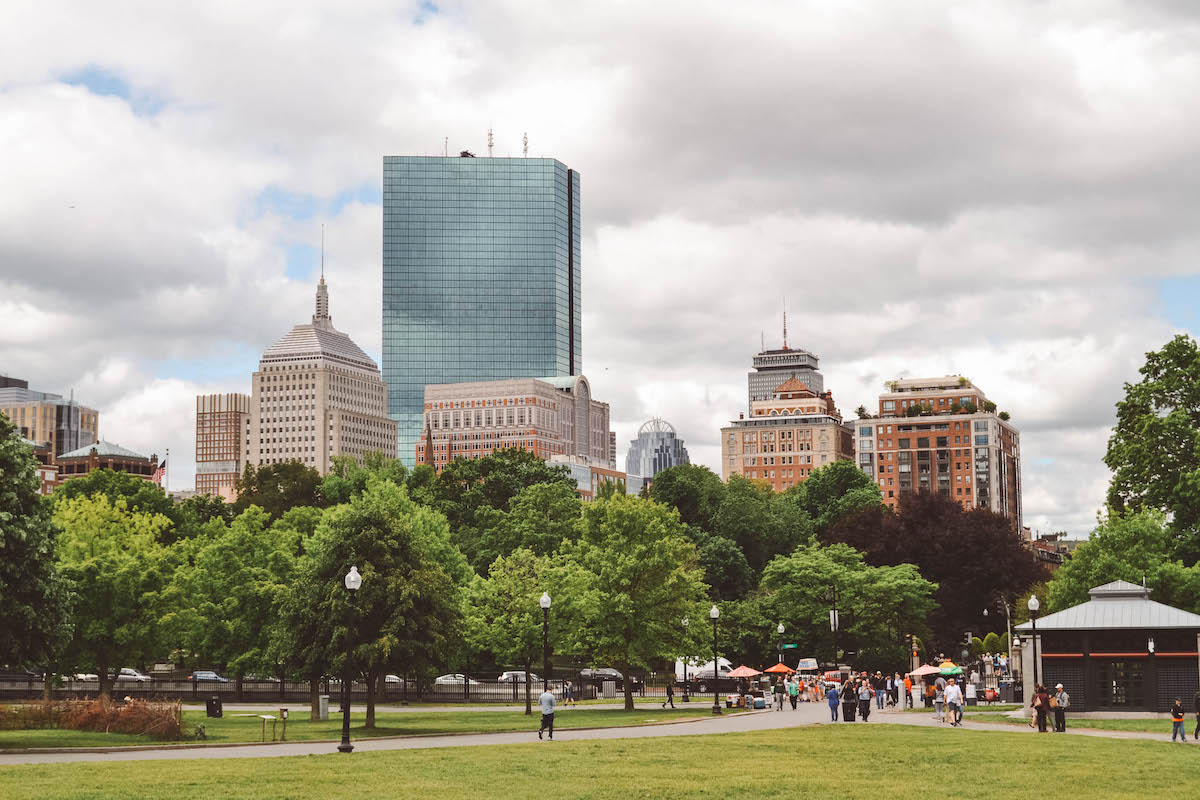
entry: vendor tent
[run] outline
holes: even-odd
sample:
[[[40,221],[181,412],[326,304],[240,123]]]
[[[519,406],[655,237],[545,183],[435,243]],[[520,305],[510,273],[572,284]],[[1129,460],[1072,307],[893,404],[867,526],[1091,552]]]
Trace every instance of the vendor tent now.
[[[777,663],[777,664],[766,669],[765,672],[770,673],[782,673],[789,674],[795,671],[783,663]]]
[[[728,677],[737,678],[747,678],[756,676],[762,673],[747,666],[742,665],[728,673]]]
[[[907,674],[907,675],[920,677],[925,675],[940,674],[940,669],[931,665],[923,665]]]

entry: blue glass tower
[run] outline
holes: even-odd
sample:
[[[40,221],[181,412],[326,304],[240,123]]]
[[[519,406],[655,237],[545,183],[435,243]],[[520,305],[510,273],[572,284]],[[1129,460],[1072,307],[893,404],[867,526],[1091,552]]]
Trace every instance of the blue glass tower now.
[[[427,384],[575,375],[581,373],[580,176],[555,159],[386,156],[383,165],[383,378],[388,386],[389,416],[398,422],[398,451],[403,462],[412,466],[422,429],[424,388]]]

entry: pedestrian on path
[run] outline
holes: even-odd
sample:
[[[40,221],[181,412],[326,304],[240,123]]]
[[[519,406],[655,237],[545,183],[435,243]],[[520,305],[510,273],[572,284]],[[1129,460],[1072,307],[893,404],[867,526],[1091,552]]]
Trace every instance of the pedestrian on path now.
[[[871,682],[874,693],[876,704],[876,709],[881,711],[884,707],[885,697],[886,680],[878,670],[875,674]]]
[[[934,718],[936,721],[943,722],[944,720],[943,708],[945,699],[943,690],[939,688],[935,687],[934,706]]]
[[[891,700],[893,706],[900,706],[900,691],[903,685],[900,673],[895,673],[893,677],[891,690],[892,694]]]
[[[858,690],[859,712],[864,722],[867,722],[871,711],[872,690],[868,681],[864,679],[860,681]]]
[[[674,688],[672,682],[668,682],[666,689],[666,700],[661,704],[664,709],[669,703],[672,709],[674,709]]]
[[[792,710],[796,710],[800,692],[801,691],[800,686],[799,679],[791,679],[786,683],[787,692]]]
[[[826,697],[831,713],[832,721],[836,723],[838,719],[839,693],[837,686],[831,683],[826,693]]]
[[[951,677],[944,691],[945,701],[952,718],[952,725],[956,727],[961,727],[963,708],[963,696],[961,688],[957,685],[955,679]]]
[[[1036,716],[1036,725],[1039,732],[1047,732],[1047,717],[1049,702],[1049,697],[1044,686],[1038,684],[1035,688],[1035,692],[1031,700],[1031,704]]]
[[[1172,741],[1175,742],[1177,734],[1181,743],[1186,743],[1186,732],[1184,726],[1185,713],[1182,704],[1181,699],[1177,697],[1171,709],[1171,713],[1173,724]]]
[[[539,697],[538,701],[542,716],[541,726],[538,732],[539,739],[543,739],[543,731],[549,730],[549,739],[553,739],[554,714],[556,705],[556,699],[553,693],[547,689]]]
[[[913,708],[912,686],[913,686],[911,678],[906,676],[903,681],[903,683],[906,701],[905,702],[908,708]]]
[[[576,704],[573,691],[574,687],[571,681],[567,680],[564,684],[564,708],[568,705],[575,706]]]
[[[1195,693],[1193,700],[1195,713],[1196,713],[1196,727],[1194,733],[1194,739],[1200,740],[1200,688]]]
[[[1064,689],[1063,684],[1059,683],[1056,686],[1056,692],[1052,699],[1050,704],[1054,711],[1055,727],[1055,732],[1066,732],[1065,719],[1065,710],[1069,707],[1070,701],[1070,696]]]

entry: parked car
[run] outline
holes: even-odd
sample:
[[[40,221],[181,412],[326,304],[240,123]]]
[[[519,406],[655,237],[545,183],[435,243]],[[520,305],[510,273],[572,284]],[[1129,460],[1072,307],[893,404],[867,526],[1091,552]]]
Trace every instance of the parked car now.
[[[514,682],[525,683],[525,671],[505,671],[498,678],[499,682]],[[537,674],[529,673],[529,679],[531,683],[540,683],[542,679]]]
[[[126,667],[121,669],[115,678],[116,682],[151,682],[151,677],[135,669]]]
[[[404,680],[400,676],[393,674],[386,674],[385,677],[385,684],[404,684]]]
[[[95,673],[76,673],[71,679],[71,680],[84,682],[99,681],[99,676]]]
[[[434,681],[434,685],[463,685],[466,677],[462,674],[457,673],[438,676]],[[478,681],[470,679],[470,685],[480,685]]]
[[[40,679],[42,677],[31,670],[19,668],[0,667],[0,681],[18,681],[23,682]]]
[[[229,679],[221,676],[217,672],[210,670],[195,670],[188,676],[187,680],[216,682],[223,683],[230,682]]]
[[[583,684],[591,684],[599,687],[604,681],[615,681],[618,690],[624,691],[624,680],[621,672],[613,668],[580,669],[579,677]],[[631,690],[638,691],[641,687],[642,681],[635,675],[630,675]]]

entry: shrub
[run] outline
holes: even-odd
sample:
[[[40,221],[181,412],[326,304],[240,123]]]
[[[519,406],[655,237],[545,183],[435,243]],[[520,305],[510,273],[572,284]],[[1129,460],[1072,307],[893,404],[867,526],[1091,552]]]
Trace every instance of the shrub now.
[[[997,653],[1001,651],[1001,641],[999,636],[995,632],[986,634],[983,640],[983,651],[989,653]]]
[[[970,651],[972,656],[978,656],[984,651],[983,644],[983,640],[976,636],[971,639]]]
[[[178,740],[184,736],[181,702],[130,700],[122,704],[103,698],[92,700],[39,701],[14,707],[0,717],[0,729],[35,729],[54,728],[87,731],[126,733],[173,741]]]

